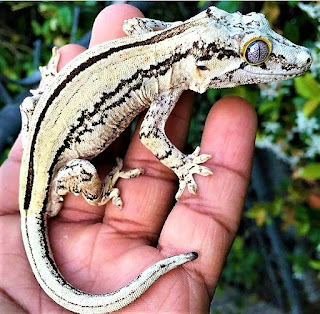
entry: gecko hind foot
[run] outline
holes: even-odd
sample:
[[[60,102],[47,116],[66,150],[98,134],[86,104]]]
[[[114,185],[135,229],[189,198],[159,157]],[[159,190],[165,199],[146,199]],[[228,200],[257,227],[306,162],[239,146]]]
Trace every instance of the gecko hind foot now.
[[[139,168],[126,171],[122,171],[123,163],[121,157],[116,159],[117,164],[106,177],[102,183],[96,169],[88,160],[80,159],[75,159],[70,161],[63,167],[59,170],[53,182],[53,186],[51,194],[50,203],[48,210],[49,216],[54,216],[59,212],[63,200],[63,196],[70,192],[76,195],[82,194],[84,198],[89,204],[98,206],[106,204],[111,199],[113,204],[120,208],[122,208],[123,203],[120,197],[120,193],[119,189],[114,187],[119,178],[133,178],[138,176],[143,173],[143,169]]]
[[[114,188],[116,181],[120,178],[127,179],[137,177],[144,172],[142,168],[138,168],[125,171],[122,170],[123,166],[123,160],[120,158],[116,158],[116,162],[117,164],[106,177],[103,184],[103,190],[101,200],[99,205],[103,205],[111,199],[112,199],[112,203],[121,209],[123,204],[120,196],[120,192],[118,188]]]

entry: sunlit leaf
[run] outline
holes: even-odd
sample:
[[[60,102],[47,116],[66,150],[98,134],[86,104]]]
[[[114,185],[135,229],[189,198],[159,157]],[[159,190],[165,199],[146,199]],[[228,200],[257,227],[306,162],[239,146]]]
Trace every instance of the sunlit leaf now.
[[[34,33],[36,33],[34,34],[38,36],[40,35],[42,31],[41,26],[37,21],[33,20],[32,22],[31,20],[31,25]]]
[[[309,265],[310,263],[310,265],[313,269],[318,270],[320,271],[320,261],[318,260],[310,260]]]
[[[305,179],[320,179],[320,163],[310,163],[298,172],[298,176]]]
[[[320,86],[318,82],[316,80],[311,74],[312,73],[307,73],[307,74],[301,77],[299,77],[294,80],[296,89],[299,95],[307,99],[316,98],[316,99],[320,99]]]
[[[311,113],[319,107],[320,103],[320,98],[313,98],[304,103],[303,107],[303,111],[304,115],[308,117]]]
[[[246,217],[250,218],[255,219],[257,225],[260,226],[267,222],[268,218],[268,214],[267,212],[264,204],[256,204],[256,205],[249,209],[246,213]]]
[[[198,1],[198,6],[197,4],[198,8],[202,9],[205,5],[206,7],[207,1]]]

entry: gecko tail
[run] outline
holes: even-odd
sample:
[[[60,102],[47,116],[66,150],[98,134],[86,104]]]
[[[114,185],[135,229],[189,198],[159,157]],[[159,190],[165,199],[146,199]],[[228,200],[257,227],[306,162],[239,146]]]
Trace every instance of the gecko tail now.
[[[46,294],[58,304],[67,309],[76,313],[84,313],[97,314],[116,311],[130,304],[139,297],[154,283],[163,275],[173,269],[183,264],[196,259],[198,254],[194,252],[172,256],[162,260],[152,265],[125,286],[115,291],[104,294],[91,294],[78,290],[66,281],[60,273],[54,261],[50,248],[46,230],[47,226],[46,220],[33,214],[27,214],[20,220],[22,221],[23,239],[29,261],[36,279]]]

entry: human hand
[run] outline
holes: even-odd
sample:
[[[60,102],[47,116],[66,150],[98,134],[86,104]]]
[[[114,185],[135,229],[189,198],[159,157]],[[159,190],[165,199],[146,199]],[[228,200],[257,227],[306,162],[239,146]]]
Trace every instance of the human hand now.
[[[201,146],[202,152],[214,156],[205,164],[215,173],[208,177],[195,176],[199,189],[195,196],[185,191],[176,205],[172,208],[178,180],[171,170],[162,165],[141,143],[136,130],[125,156],[125,169],[144,168],[145,173],[138,178],[118,181],[117,186],[120,190],[124,206],[121,211],[110,202],[100,207],[91,206],[80,196],[66,195],[61,212],[49,221],[49,233],[52,250],[59,269],[68,282],[80,289],[92,293],[105,293],[122,287],[156,261],[172,255],[194,251],[198,252],[199,258],[176,269],[163,276],[144,294],[132,304],[124,308],[122,312],[183,312],[200,313],[208,311],[213,293],[230,247],[238,227],[250,175],[256,127],[256,117],[253,109],[246,101],[235,97],[228,97],[217,102],[210,112],[204,129]],[[38,313],[66,313],[43,292],[33,275],[25,254],[21,238],[18,199],[19,171],[22,152],[20,137],[16,142],[7,160],[0,169],[0,235],[1,313],[23,312]],[[91,46],[123,35],[122,24],[125,19],[141,15],[140,11],[128,5],[114,5],[103,10],[97,18],[93,28]],[[186,141],[192,108],[192,94],[188,92],[183,94],[167,123],[166,133],[175,146],[182,149]],[[103,178],[114,164],[114,157],[122,154],[126,149],[129,134],[124,134],[93,162]],[[85,48],[75,45],[69,45],[60,49],[59,69]]]

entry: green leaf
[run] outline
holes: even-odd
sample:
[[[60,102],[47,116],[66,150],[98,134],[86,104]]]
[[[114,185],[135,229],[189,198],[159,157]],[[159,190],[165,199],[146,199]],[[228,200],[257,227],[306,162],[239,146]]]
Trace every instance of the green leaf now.
[[[198,1],[198,5],[197,3],[198,8],[202,9],[207,3],[207,1]]]
[[[218,93],[219,95],[219,90],[211,88],[207,90],[207,97],[210,102],[211,103],[213,104],[216,100]]]
[[[8,148],[0,155],[0,165],[7,159],[11,148],[12,147]]]
[[[303,108],[304,103],[305,105],[306,100],[305,98],[298,96],[297,96],[293,98],[292,101],[296,108],[296,110],[302,110]]]
[[[250,103],[253,104],[257,103],[257,100],[260,94],[260,93],[257,89],[253,89],[247,86],[237,86],[233,88],[222,89],[220,93],[224,96],[230,95],[237,96],[241,97],[245,99]]]
[[[310,116],[312,112],[318,108],[320,104],[320,99],[314,98],[313,98],[304,103],[303,108],[303,112],[306,117]]]
[[[311,98],[320,99],[320,86],[318,82],[316,80],[311,74],[312,73],[307,73],[307,74],[301,77],[299,77],[294,80],[296,89],[298,94],[303,97],[307,99],[313,99]]]
[[[290,40],[294,42],[299,42],[299,33],[300,29],[297,24],[290,22],[292,21],[287,21],[284,28],[284,36]]]
[[[42,28],[41,26],[37,21],[33,20],[32,19],[31,24],[32,28],[34,33],[35,33],[36,36],[40,36],[42,33]]]
[[[273,110],[280,107],[277,101],[273,101],[265,100],[260,105],[258,109],[258,113],[260,114],[264,114]]]
[[[311,267],[316,270],[320,271],[320,261],[316,260],[310,260],[310,262],[309,262]]]
[[[299,171],[298,176],[305,179],[312,179],[317,180],[315,179],[320,179],[320,163],[311,163]]]
[[[59,18],[58,19],[61,26],[63,32],[69,32],[72,24],[72,11],[70,7],[66,6],[62,6],[58,8],[58,14]]]
[[[242,238],[238,236],[238,237],[235,238],[233,245],[233,249],[237,251],[242,251],[243,249],[243,240]]]
[[[264,225],[268,220],[268,215],[266,207],[266,204],[256,204],[248,210],[245,215],[247,217],[253,219],[255,219],[257,225],[260,226]]]
[[[217,1],[219,2],[215,3],[215,6],[230,13],[232,13],[238,10],[239,8],[240,1]]]

